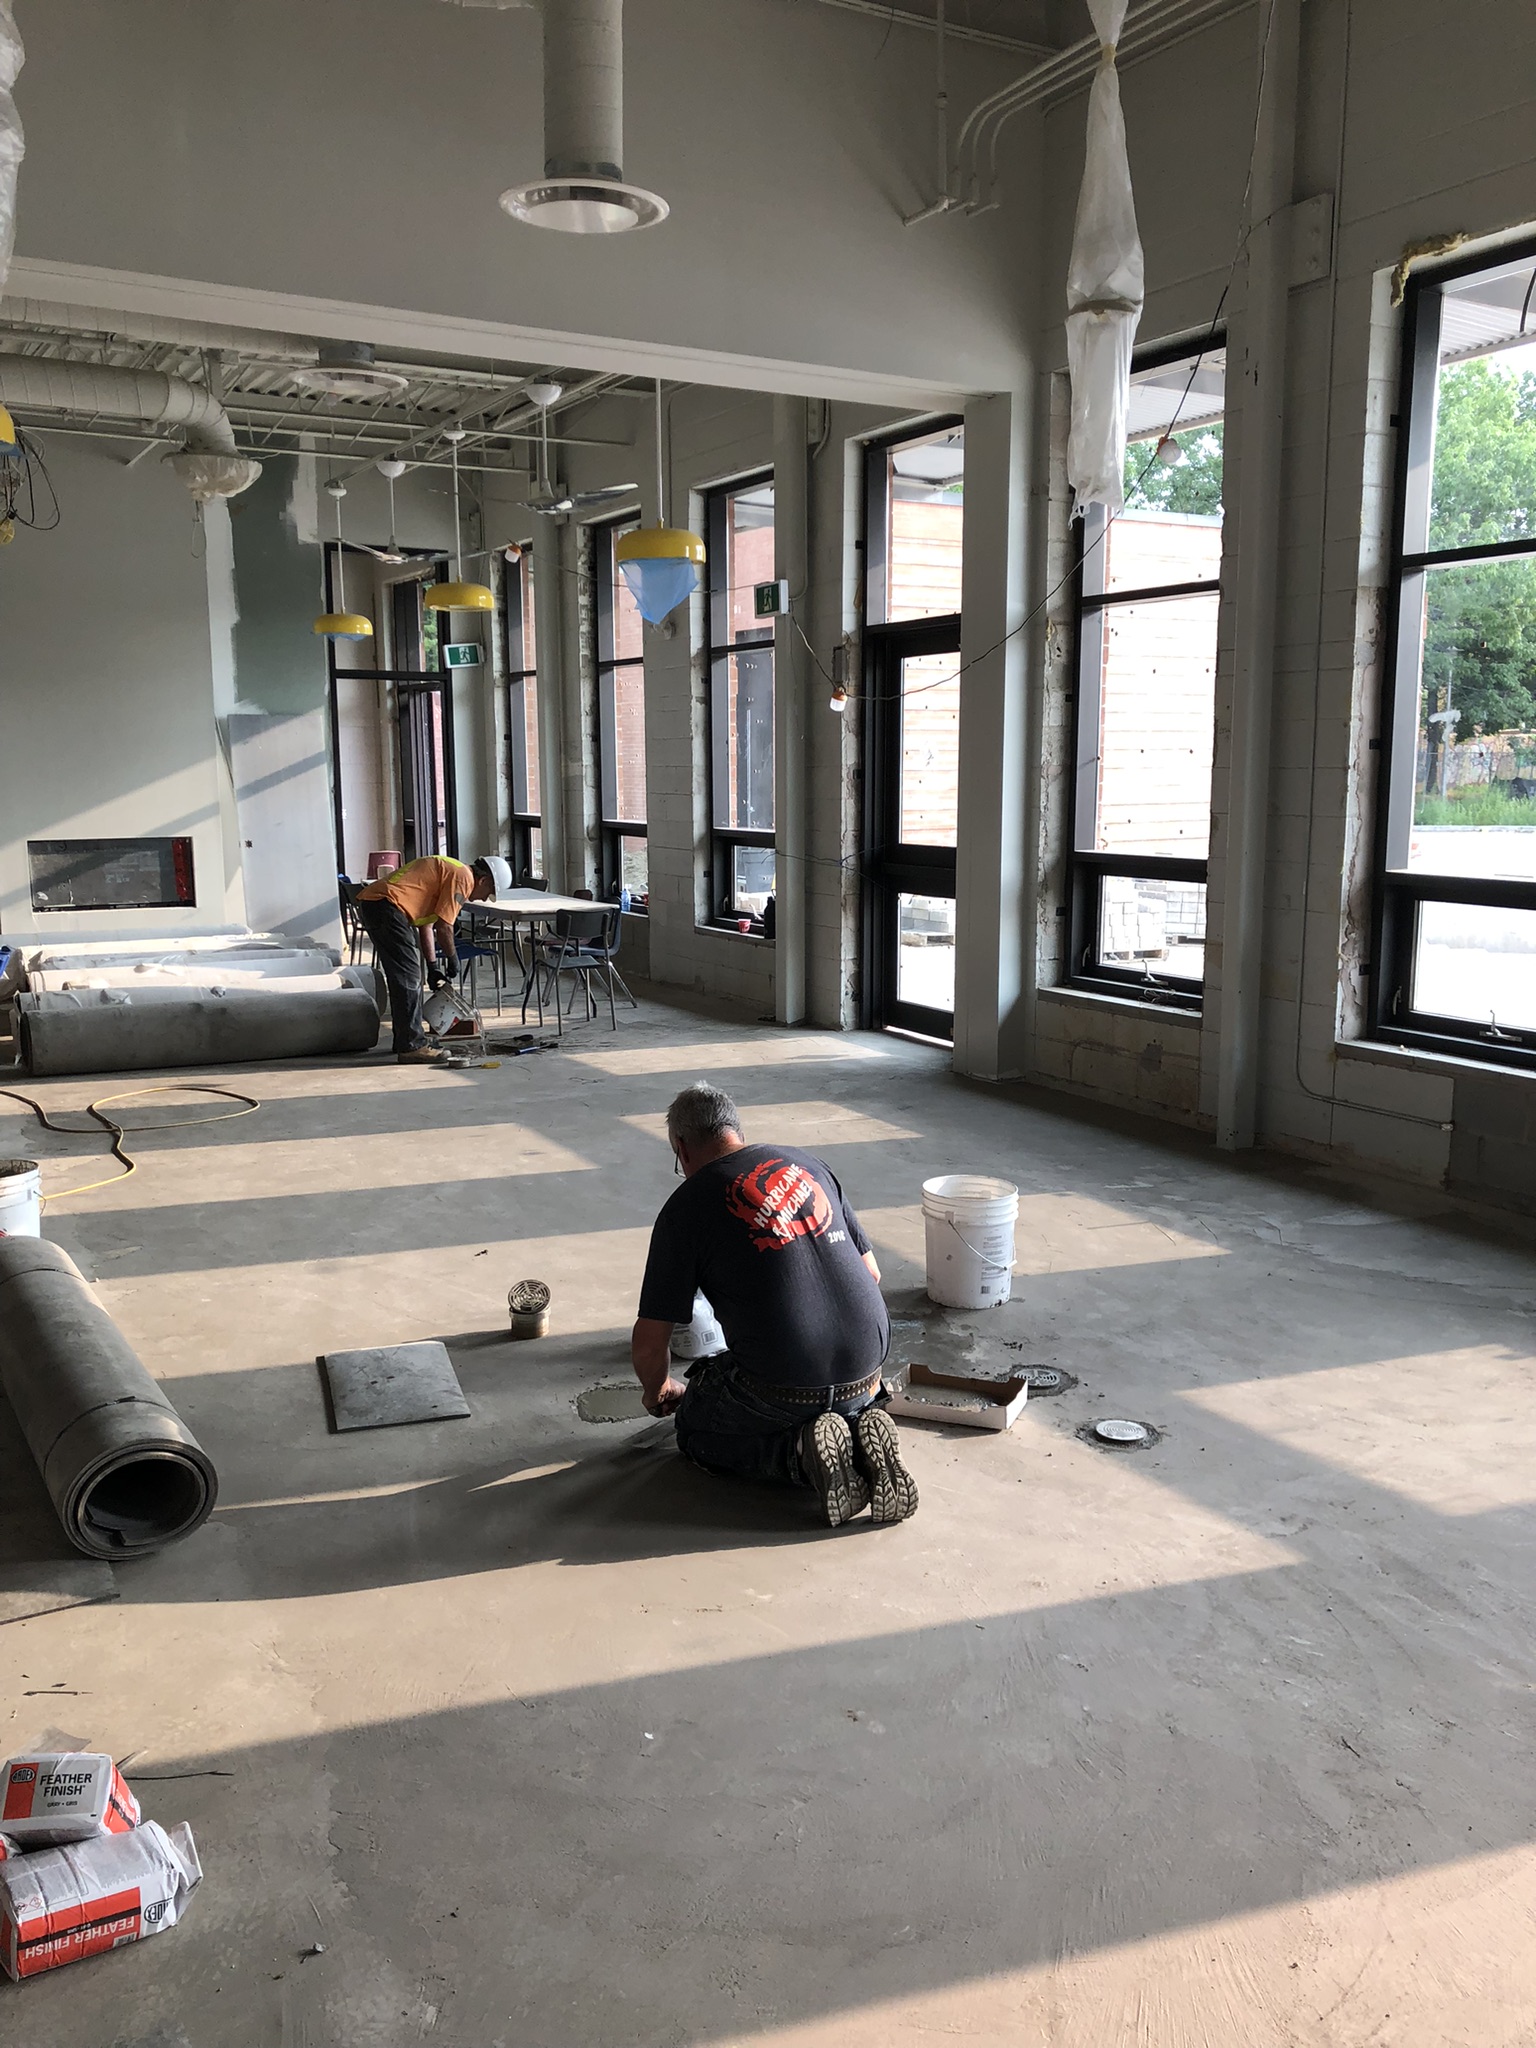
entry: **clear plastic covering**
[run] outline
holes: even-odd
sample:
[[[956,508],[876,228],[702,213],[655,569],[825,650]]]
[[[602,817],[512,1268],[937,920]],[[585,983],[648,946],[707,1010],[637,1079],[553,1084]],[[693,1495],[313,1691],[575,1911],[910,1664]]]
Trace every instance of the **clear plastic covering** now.
[[[14,245],[16,206],[19,171],[25,147],[22,126],[12,92],[24,59],[23,44],[14,19],[12,0],[0,0],[0,294],[4,289]]]
[[[1137,228],[1114,51],[1127,10],[1127,0],[1086,0],[1104,53],[1090,90],[1085,160],[1068,275],[1067,338],[1071,393],[1068,475],[1074,494],[1073,517],[1096,503],[1117,511],[1122,504],[1131,354],[1144,298],[1143,254]]]
[[[168,458],[178,478],[198,501],[234,497],[250,487],[263,472],[260,461],[235,455],[186,450],[172,455]]]

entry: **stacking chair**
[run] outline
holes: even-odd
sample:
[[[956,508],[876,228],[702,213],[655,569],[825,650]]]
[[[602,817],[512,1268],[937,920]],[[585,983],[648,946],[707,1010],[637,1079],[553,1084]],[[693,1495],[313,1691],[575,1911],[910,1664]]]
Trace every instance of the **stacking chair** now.
[[[639,1004],[620,976],[616,966],[622,912],[616,905],[587,912],[562,912],[556,917],[554,936],[540,941],[537,965],[550,975],[558,1026],[563,1032],[563,1018],[574,1004],[577,981],[581,983],[588,1018],[597,1017],[598,1004],[591,985],[595,975],[605,984],[609,1002],[611,1028],[616,1029],[615,988],[619,989],[636,1009]],[[571,994],[563,1012],[560,1000],[560,976],[568,972],[572,977]]]
[[[349,964],[358,964],[361,958],[362,948],[367,935],[357,908],[359,885],[343,872],[338,872],[338,887],[342,928]]]

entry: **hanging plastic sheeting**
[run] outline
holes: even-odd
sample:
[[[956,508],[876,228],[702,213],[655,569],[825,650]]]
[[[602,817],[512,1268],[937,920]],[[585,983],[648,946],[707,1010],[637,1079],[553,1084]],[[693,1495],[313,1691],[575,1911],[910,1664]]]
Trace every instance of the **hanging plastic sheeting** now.
[[[1135,214],[1114,50],[1127,12],[1127,0],[1086,0],[1102,46],[1101,62],[1090,89],[1085,160],[1068,275],[1067,339],[1071,392],[1068,475],[1074,493],[1073,516],[1079,518],[1091,503],[1117,510],[1122,506],[1130,366],[1134,339],[1144,299],[1144,263]]]
[[[23,131],[12,90],[25,57],[22,42],[14,18],[12,0],[0,0],[0,294],[4,289],[14,245],[17,188],[24,147]]]

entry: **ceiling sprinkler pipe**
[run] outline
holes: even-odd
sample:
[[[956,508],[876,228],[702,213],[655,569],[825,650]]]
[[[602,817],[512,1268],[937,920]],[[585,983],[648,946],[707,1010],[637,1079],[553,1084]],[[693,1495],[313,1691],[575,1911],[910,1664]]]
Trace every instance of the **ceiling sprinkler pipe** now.
[[[544,0],[544,104],[545,176],[551,178],[595,177],[623,181],[622,0]]]
[[[70,1543],[89,1556],[119,1561],[152,1552],[201,1526],[217,1501],[215,1468],[66,1253],[47,1239],[0,1236],[0,1380]]]

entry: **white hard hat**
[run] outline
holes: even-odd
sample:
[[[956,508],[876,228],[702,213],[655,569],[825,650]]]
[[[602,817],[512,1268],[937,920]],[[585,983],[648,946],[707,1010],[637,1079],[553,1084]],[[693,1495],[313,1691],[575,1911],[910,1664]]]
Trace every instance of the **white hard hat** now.
[[[494,855],[483,856],[484,865],[490,872],[493,882],[495,895],[500,896],[508,892],[513,886],[514,878],[510,863],[502,857]]]

